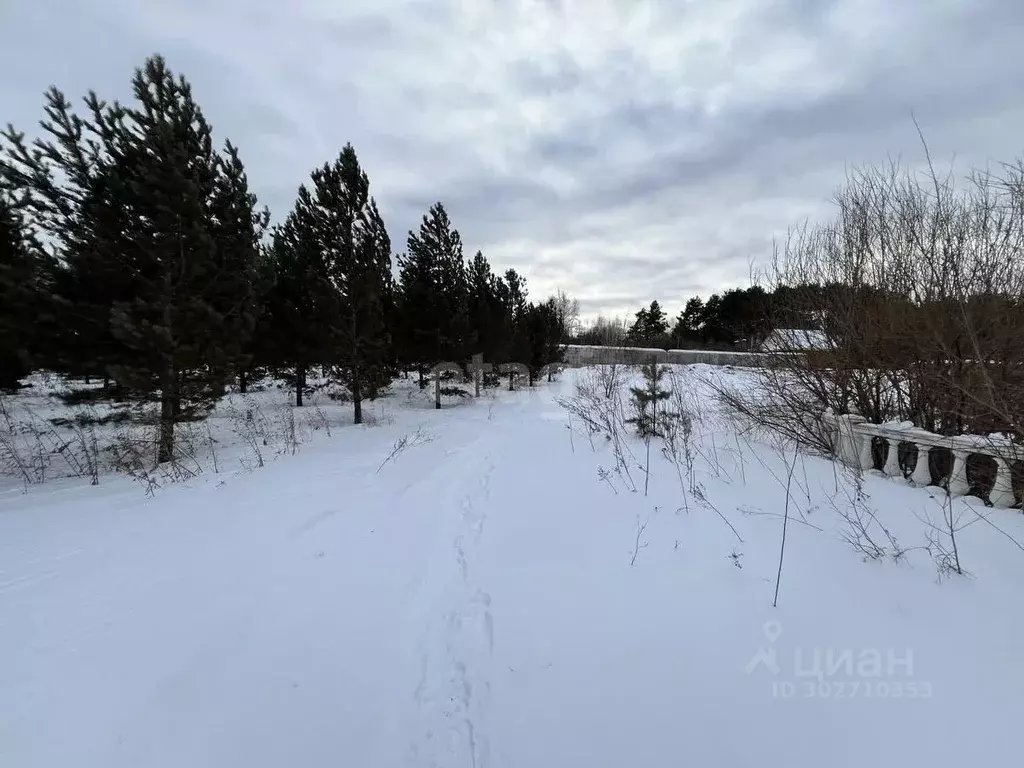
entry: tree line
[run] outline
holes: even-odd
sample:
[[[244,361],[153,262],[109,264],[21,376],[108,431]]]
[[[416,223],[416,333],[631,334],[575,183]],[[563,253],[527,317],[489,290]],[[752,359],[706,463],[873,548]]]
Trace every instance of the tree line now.
[[[226,140],[220,148],[187,80],[171,71],[162,57],[154,55],[134,73],[132,103],[106,102],[90,91],[79,113],[56,86],[46,92],[41,137],[31,141],[10,125],[0,137],[0,389],[14,389],[32,370],[45,369],[76,377],[100,377],[118,396],[160,402],[159,461],[172,458],[175,423],[203,415],[234,381],[243,392],[251,378],[270,373],[288,380],[300,406],[314,371],[342,385],[351,394],[355,421],[360,423],[362,400],[375,397],[401,372],[413,369],[424,387],[426,372],[442,361],[463,361],[478,353],[490,362],[516,361],[528,365],[531,380],[542,367],[559,359],[565,319],[555,299],[530,303],[524,278],[512,269],[498,275],[480,251],[467,260],[461,238],[441,203],[433,204],[393,265],[392,242],[353,146],[316,169],[298,189],[295,204],[280,223],[270,226],[270,213],[253,194],[238,148]]]
[[[779,285],[770,290],[757,285],[746,288],[735,288],[711,295],[706,300],[699,296],[690,297],[676,317],[671,319],[657,300],[635,313],[632,324],[600,317],[593,324],[572,337],[575,343],[610,346],[621,345],[660,348],[742,348],[755,351],[775,328],[819,329],[823,311],[841,286],[804,282],[792,285]]]

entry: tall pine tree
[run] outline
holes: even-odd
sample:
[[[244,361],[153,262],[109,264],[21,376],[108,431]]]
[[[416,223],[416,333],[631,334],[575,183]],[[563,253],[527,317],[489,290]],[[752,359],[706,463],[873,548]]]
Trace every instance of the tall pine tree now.
[[[175,423],[206,408],[222,393],[227,377],[244,365],[246,339],[253,326],[248,263],[256,256],[253,206],[236,153],[230,146],[223,158],[213,148],[211,131],[185,79],[174,75],[160,56],[149,59],[133,78],[134,106],[107,105],[92,94],[86,100],[90,118],[78,117],[57,89],[49,91],[45,131],[51,138],[38,140],[31,150],[13,129],[6,134],[10,148],[2,172],[28,189],[41,231],[59,247],[65,268],[56,281],[71,323],[76,320],[77,306],[85,306],[79,339],[86,353],[74,362],[85,367],[101,363],[120,384],[160,400],[158,462],[173,459]]]
[[[19,214],[15,211],[13,203],[0,191],[0,390],[15,390],[38,362],[46,344],[46,338],[39,335],[47,290],[43,258],[37,246],[28,237]]]
[[[266,208],[258,209],[256,196],[249,191],[247,176],[236,147],[226,141],[224,154],[217,159],[218,169],[212,201],[212,221],[216,246],[215,259],[218,272],[211,295],[211,300],[226,323],[236,324],[238,335],[227,340],[224,351],[229,374],[238,376],[241,391],[245,391],[248,373],[253,361],[256,322],[263,309],[261,301],[261,270],[261,246],[270,215]]]
[[[329,330],[328,355],[322,362],[330,364],[335,377],[343,383],[352,395],[355,423],[362,423],[362,399],[375,394],[390,378],[390,341],[387,318],[392,295],[390,241],[375,202],[369,193],[369,181],[351,145],[347,145],[336,160],[313,171],[311,175],[311,192],[300,192],[293,220],[298,240],[320,251],[311,255],[327,279],[327,284],[318,287],[325,326]]]
[[[112,248],[133,276],[134,299],[114,304],[113,334],[138,356],[113,370],[116,379],[137,389],[159,393],[160,419],[159,462],[173,458],[175,422],[207,409],[223,392],[228,379],[245,365],[245,343],[253,328],[251,276],[257,250],[255,201],[248,192],[238,155],[229,144],[226,159],[213,150],[212,131],[193,98],[190,83],[170,71],[161,57],[153,57],[136,74],[132,85],[137,106],[126,110],[127,122],[116,114],[103,125],[113,135],[114,153],[127,159],[120,170],[130,217],[124,231],[118,233]]]
[[[533,386],[542,369],[554,363],[561,362],[564,356],[564,349],[561,344],[562,327],[555,299],[553,297],[540,304],[529,304],[521,317],[522,335],[526,357],[523,361],[529,369],[529,385]]]
[[[48,339],[45,364],[54,370],[81,375],[109,375],[109,366],[124,361],[129,350],[113,336],[110,319],[113,304],[132,297],[132,274],[124,269],[117,254],[110,251],[109,245],[126,225],[128,214],[121,172],[126,160],[111,152],[114,139],[110,130],[99,130],[100,126],[125,118],[122,110],[110,109],[91,92],[85,101],[90,117],[86,120],[76,114],[62,92],[52,86],[45,95],[45,119],[41,122],[42,136],[31,143],[11,126],[3,134],[6,150],[0,158],[0,173],[8,186],[21,190],[41,234],[53,249],[56,259],[52,296],[53,309],[59,319]]]
[[[410,232],[407,242],[407,253],[399,257],[400,269],[398,307],[401,359],[419,369],[422,387],[424,370],[440,362],[459,362],[471,352],[472,336],[468,312],[470,291],[460,234],[453,228],[442,203],[436,203],[424,217],[417,233]]]
[[[508,350],[508,337],[505,320],[508,310],[502,291],[503,286],[501,278],[494,274],[489,263],[479,250],[467,267],[467,279],[469,292],[468,309],[468,317],[472,331],[472,351],[483,355],[485,360],[491,362],[507,360]]]
[[[332,329],[339,321],[340,305],[330,283],[325,252],[315,240],[313,228],[303,221],[300,205],[312,205],[308,189],[303,185],[299,190],[297,206],[280,226],[274,228],[269,251],[274,282],[268,291],[265,306],[266,315],[260,328],[263,333],[261,345],[272,369],[290,379],[295,391],[295,405],[301,408],[310,370],[329,361],[332,356]]]

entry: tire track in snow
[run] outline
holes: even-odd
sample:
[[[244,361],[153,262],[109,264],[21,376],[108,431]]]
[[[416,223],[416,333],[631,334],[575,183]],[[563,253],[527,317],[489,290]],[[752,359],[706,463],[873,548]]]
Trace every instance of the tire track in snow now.
[[[461,498],[455,532],[437,554],[445,581],[431,610],[420,644],[420,678],[413,695],[420,723],[411,750],[415,764],[437,768],[486,768],[489,762],[489,743],[486,724],[490,692],[490,659],[493,651],[494,629],[490,596],[477,582],[474,567],[474,553],[485,526],[490,495],[490,478],[495,466],[489,460],[484,463],[479,481]],[[473,461],[474,468],[482,465]]]

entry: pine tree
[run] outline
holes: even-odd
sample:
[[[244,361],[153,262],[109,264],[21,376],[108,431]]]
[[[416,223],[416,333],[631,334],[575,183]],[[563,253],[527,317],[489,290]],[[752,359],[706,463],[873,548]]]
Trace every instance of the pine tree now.
[[[392,369],[388,321],[393,299],[390,242],[382,219],[369,190],[369,182],[351,145],[346,145],[336,160],[312,171],[309,188],[301,186],[294,209],[283,226],[275,231],[274,245],[276,285],[268,304],[276,335],[282,334],[280,348],[291,361],[296,389],[296,405],[301,405],[306,372],[316,363],[326,365],[352,395],[355,423],[362,423],[362,402],[365,396],[374,397],[390,380]],[[284,352],[283,345],[291,343],[291,352]]]
[[[189,82],[171,72],[158,55],[136,71],[132,84],[136,106],[107,105],[92,93],[86,100],[89,118],[78,117],[58,90],[50,90],[43,129],[51,138],[38,140],[30,150],[19,133],[7,131],[8,152],[2,168],[3,176],[26,189],[40,231],[57,249],[64,264],[53,283],[66,316],[64,324],[73,328],[66,340],[68,366],[89,371],[99,364],[121,385],[160,400],[159,462],[173,459],[175,423],[210,407],[223,390],[227,377],[244,364],[246,338],[252,327],[249,268],[258,236],[240,161],[230,144],[224,158],[213,149],[211,129],[193,98]]]
[[[687,302],[683,310],[678,316],[671,332],[671,343],[677,347],[682,347],[699,339],[704,308],[703,301],[698,297],[691,297]]]
[[[352,145],[347,145],[333,165],[326,165],[314,173],[316,237],[326,251],[327,270],[339,300],[339,323],[333,330],[333,362],[335,374],[349,390],[353,398],[355,424],[363,423],[361,405],[365,391],[376,391],[387,383],[390,340],[385,322],[391,291],[390,241],[376,205],[369,193],[369,180],[361,168]]]
[[[415,253],[401,254],[398,258],[400,268],[395,325],[397,354],[404,368],[414,367],[419,375],[419,385],[422,390],[426,385],[424,374],[433,356],[433,349],[429,329],[434,324],[436,291],[433,252],[426,249],[418,249]]]
[[[647,345],[653,344],[661,339],[668,329],[669,324],[666,316],[658,301],[651,301],[650,307],[639,310],[636,314],[634,323],[626,334],[629,340],[636,344]]]
[[[296,407],[302,407],[309,370],[331,358],[331,329],[339,323],[339,303],[330,282],[324,252],[312,238],[312,229],[298,220],[302,215],[297,206],[272,233],[269,254],[273,283],[269,289],[265,305],[266,316],[261,327],[265,334],[262,346],[273,370],[288,379],[294,388]],[[301,185],[298,195],[300,201],[311,199],[308,190]]]
[[[529,304],[523,316],[522,323],[524,329],[526,364],[529,370],[529,385],[533,386],[539,373],[544,367],[562,361],[565,349],[560,344],[562,328],[555,299],[551,299],[539,305]]]
[[[249,191],[247,177],[237,149],[227,141],[224,154],[216,160],[218,169],[212,201],[213,236],[217,246],[215,254],[217,276],[211,294],[211,301],[223,319],[226,333],[222,353],[226,370],[223,375],[238,375],[240,391],[245,392],[248,373],[253,359],[254,332],[259,315],[262,310],[260,276],[261,243],[269,220],[269,210],[258,210],[256,196]]]
[[[469,290],[469,301],[468,316],[473,337],[472,351],[482,354],[489,362],[504,360],[508,353],[508,335],[506,331],[505,320],[508,310],[504,296],[507,292],[500,277],[494,274],[489,263],[479,250],[467,267],[467,278]]]
[[[668,372],[668,368],[657,364],[656,359],[652,358],[649,362],[641,367],[645,382],[644,387],[631,387],[632,402],[636,415],[626,421],[635,425],[639,436],[645,441],[646,451],[644,496],[647,496],[650,476],[650,454],[651,440],[655,437],[665,437],[667,432],[666,428],[670,420],[678,419],[680,415],[658,406],[671,396],[671,392],[661,388],[661,381]]]
[[[398,310],[400,329],[400,356],[403,361],[415,365],[419,371],[422,388],[425,368],[438,363],[461,361],[470,354],[473,341],[469,322],[468,307],[470,291],[460,234],[452,226],[443,205],[437,202],[424,217],[418,233],[410,232],[407,242],[407,253],[399,258],[400,269]],[[440,407],[439,398],[435,406]]]
[[[132,274],[123,268],[119,255],[108,246],[125,227],[129,211],[124,196],[123,169],[127,159],[112,153],[114,139],[111,131],[100,127],[125,120],[124,110],[119,107],[109,108],[92,93],[85,100],[91,119],[84,119],[75,114],[63,93],[53,86],[45,95],[45,119],[40,123],[44,135],[29,146],[24,135],[10,127],[3,134],[6,152],[0,159],[0,173],[9,188],[19,188],[41,234],[52,246],[58,259],[54,265],[51,302],[56,319],[48,337],[46,366],[69,374],[109,376],[111,365],[124,361],[130,352],[113,334],[110,321],[113,304],[132,298]]]
[[[635,425],[640,438],[664,437],[664,427],[674,415],[663,409],[659,410],[659,404],[671,397],[671,392],[662,388],[662,380],[668,372],[668,368],[657,364],[656,360],[652,358],[650,362],[643,365],[641,370],[645,380],[644,387],[631,387],[632,401],[637,415],[626,421]]]
[[[527,308],[527,300],[528,294],[525,278],[518,274],[515,270],[510,268],[505,272],[504,277],[505,282],[508,288],[508,302],[511,319],[515,322],[524,314]]]
[[[273,234],[266,241],[262,242],[257,251],[252,280],[252,291],[256,310],[255,326],[247,348],[248,364],[239,374],[239,392],[245,394],[249,383],[264,377],[274,370],[282,367],[282,354],[285,348],[285,339],[277,334],[278,317],[275,311],[274,299],[277,280],[276,264],[273,255]]]
[[[240,164],[230,145],[227,161],[214,152],[210,127],[192,96],[191,87],[184,78],[173,75],[161,57],[153,57],[136,74],[132,84],[138,106],[126,111],[127,122],[114,115],[103,122],[115,145],[112,154],[126,158],[121,172],[129,216],[125,230],[119,234],[112,246],[133,276],[134,299],[114,305],[113,334],[138,356],[112,370],[118,381],[147,392],[159,392],[161,411],[158,461],[168,461],[173,455],[175,422],[206,410],[222,393],[229,377],[244,364],[244,346],[251,329],[251,266],[255,256],[254,201],[248,194]]]
[[[724,343],[728,341],[729,335],[723,316],[722,296],[714,293],[704,304],[700,325],[702,338],[705,342]]]
[[[634,321],[627,331],[626,337],[632,344],[643,344],[646,339],[649,322],[648,312],[646,308],[641,308],[635,315]]]
[[[669,323],[664,311],[657,300],[653,300],[650,305],[647,312],[648,320],[648,324],[646,330],[648,338],[652,340],[665,334],[669,328]]]
[[[45,288],[41,257],[37,248],[27,237],[20,217],[14,210],[13,204],[0,192],[0,390],[13,390],[19,388],[21,380],[30,373],[45,341],[37,335]]]
[[[524,364],[529,368],[532,352],[530,314],[530,305],[527,300],[528,294],[525,279],[513,269],[508,269],[504,276],[504,302],[506,310],[505,323],[508,330],[510,362]],[[509,372],[509,391],[513,391],[515,375]]]
[[[557,297],[551,297],[542,307],[545,332],[543,339],[543,366],[549,367],[548,381],[552,381],[551,365],[564,362],[566,351],[564,343],[567,333],[567,328],[564,316],[561,311]]]
[[[511,291],[507,282],[503,276],[495,274],[491,279],[491,286],[490,290],[494,300],[494,338],[491,345],[491,360],[499,362],[510,362],[513,352],[514,337],[513,308],[514,302]]]
[[[126,268],[116,245],[127,228],[129,214],[123,161],[113,160],[109,164],[97,163],[94,167],[89,191],[82,201],[80,220],[67,233],[67,242],[56,278],[55,295],[58,311],[63,320],[61,333],[56,337],[55,368],[73,375],[101,375],[107,383],[116,367],[130,364],[134,354],[114,333],[112,322],[112,308],[134,298],[136,276]]]

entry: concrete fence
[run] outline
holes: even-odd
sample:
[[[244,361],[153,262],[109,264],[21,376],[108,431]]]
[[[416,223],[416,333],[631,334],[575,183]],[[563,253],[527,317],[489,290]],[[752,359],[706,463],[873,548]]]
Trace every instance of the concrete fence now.
[[[880,469],[887,477],[919,487],[938,486],[946,488],[953,497],[973,493],[987,498],[994,507],[1013,507],[1020,499],[1024,448],[994,437],[970,436],[941,436],[916,427],[909,423],[873,424],[856,415],[834,415],[825,413],[822,422],[835,447],[836,459],[844,464],[865,470]]]
[[[653,356],[659,364],[696,364],[700,363],[717,366],[758,367],[764,365],[771,355],[733,351],[688,350],[649,348],[578,345],[567,345],[565,359],[566,365],[575,366],[610,364],[638,364],[650,362]]]

